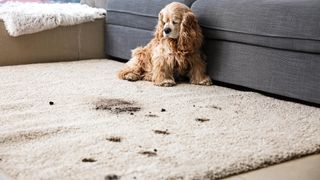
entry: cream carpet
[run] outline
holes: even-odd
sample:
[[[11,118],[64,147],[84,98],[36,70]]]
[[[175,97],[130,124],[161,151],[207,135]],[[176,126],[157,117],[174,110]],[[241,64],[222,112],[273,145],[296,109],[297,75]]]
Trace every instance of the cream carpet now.
[[[108,60],[92,60],[87,61],[0,67],[0,169],[15,179],[186,179],[214,179],[267,166],[306,155],[320,153],[320,109],[300,104],[278,100],[255,93],[239,91],[217,86],[206,87],[187,84],[179,84],[172,88],[157,87],[148,82],[129,82],[116,79],[116,73],[124,64]]]

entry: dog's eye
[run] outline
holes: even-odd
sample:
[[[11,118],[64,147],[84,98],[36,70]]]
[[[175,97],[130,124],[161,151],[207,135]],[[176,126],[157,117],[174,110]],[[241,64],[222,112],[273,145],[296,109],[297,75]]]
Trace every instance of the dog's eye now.
[[[174,24],[178,24],[178,22],[176,21],[171,22]]]

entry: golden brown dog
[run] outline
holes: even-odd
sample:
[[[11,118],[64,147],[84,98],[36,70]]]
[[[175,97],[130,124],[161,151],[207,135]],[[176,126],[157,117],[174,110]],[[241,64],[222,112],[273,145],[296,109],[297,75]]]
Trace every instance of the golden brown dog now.
[[[163,9],[159,13],[158,23],[154,34],[154,38],[144,47],[138,47],[132,51],[132,57],[126,64],[125,68],[120,71],[118,75],[120,79],[123,79],[131,81],[143,80],[152,81],[155,85],[162,86],[171,86],[176,85],[175,78],[181,76],[188,76],[192,84],[207,85],[211,85],[212,83],[210,79],[206,74],[206,65],[201,54],[200,50],[203,38],[200,27],[195,16],[189,7],[181,3],[174,2],[169,4]]]

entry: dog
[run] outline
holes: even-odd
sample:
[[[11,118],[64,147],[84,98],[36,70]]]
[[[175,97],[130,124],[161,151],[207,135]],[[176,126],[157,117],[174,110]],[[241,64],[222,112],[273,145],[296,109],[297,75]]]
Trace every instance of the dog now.
[[[151,81],[158,86],[166,86],[164,87],[174,86],[177,78],[185,76],[190,80],[190,83],[198,85],[212,85],[212,81],[206,73],[206,64],[200,49],[202,45],[203,37],[201,30],[196,17],[189,7],[181,3],[173,2],[164,7],[160,12],[158,16],[158,21],[153,39],[144,47],[138,47],[132,51],[132,56],[123,69],[118,73],[118,77],[125,80],[132,81],[142,80]]]

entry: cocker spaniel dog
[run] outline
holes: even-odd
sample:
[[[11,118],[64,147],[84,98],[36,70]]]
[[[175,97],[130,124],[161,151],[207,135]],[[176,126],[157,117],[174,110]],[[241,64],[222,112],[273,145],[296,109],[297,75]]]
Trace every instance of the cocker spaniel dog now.
[[[189,7],[181,3],[174,2],[169,4],[160,11],[158,21],[154,35],[154,38],[144,47],[138,47],[132,51],[132,58],[126,63],[125,68],[120,71],[118,75],[120,79],[132,81],[143,80],[152,81],[155,85],[162,86],[172,86],[176,84],[175,79],[180,77],[187,76],[192,84],[203,85],[211,85],[212,83],[208,75],[206,75],[206,64],[200,51],[203,36],[199,25],[195,16]]]

